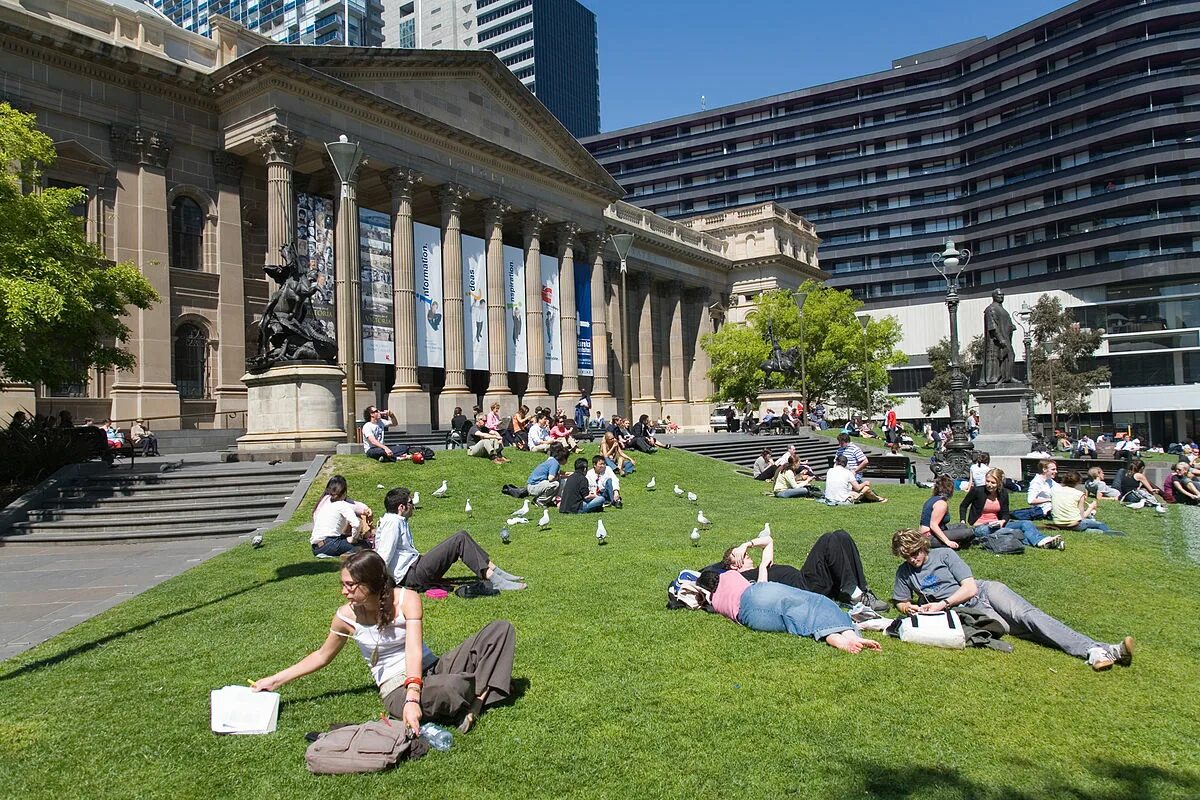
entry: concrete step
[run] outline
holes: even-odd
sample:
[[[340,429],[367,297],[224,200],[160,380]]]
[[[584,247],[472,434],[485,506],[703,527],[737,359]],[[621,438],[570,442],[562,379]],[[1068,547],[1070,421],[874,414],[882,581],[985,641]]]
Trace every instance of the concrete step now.
[[[199,527],[185,526],[124,532],[116,536],[111,532],[51,530],[14,531],[8,535],[0,536],[0,544],[4,547],[14,547],[51,544],[69,544],[83,542],[106,542],[140,540],[177,540],[201,537],[216,537],[246,535],[261,527],[261,523],[254,521],[245,521],[236,523],[214,524]]]
[[[69,508],[101,506],[123,507],[146,503],[149,498],[140,491],[128,494],[115,494],[83,491],[71,493],[61,492],[56,504]],[[157,508],[167,503],[182,502],[199,502],[210,503],[215,507],[227,507],[233,502],[226,486],[178,492],[174,487],[166,487],[167,491],[157,491],[152,498]],[[239,504],[260,499],[271,499],[282,504],[289,495],[292,484],[239,489],[236,493],[236,500]],[[150,487],[157,490],[161,487]]]
[[[96,507],[83,507],[74,505],[56,508],[38,509],[30,512],[30,522],[84,519],[96,521],[103,520],[115,520],[124,523],[128,517],[144,514],[159,518],[181,519],[190,518],[197,514],[209,514],[226,510],[232,506],[226,498],[213,498],[206,501],[199,501],[192,497],[180,497],[155,501],[148,509],[127,508],[112,504],[106,504]],[[242,512],[272,510],[277,514],[284,504],[285,496],[276,495],[256,498],[237,497],[236,508]]]
[[[170,456],[199,453],[215,452],[236,444],[237,438],[245,434],[245,429],[186,429],[182,430],[172,430],[154,431],[158,439],[160,453]]]
[[[389,447],[418,445],[424,447],[428,447],[435,450],[444,448],[446,436],[446,431],[436,431],[426,434],[412,434],[402,431],[390,431],[385,432],[385,442]]]
[[[183,491],[189,490],[257,488],[294,485],[303,473],[289,474],[266,474],[258,476],[218,475],[205,476],[201,475],[186,475],[177,477],[161,476],[162,479],[148,478],[140,480],[90,479],[73,488],[81,492],[140,492]]]
[[[224,512],[216,512],[209,510],[164,516],[156,513],[141,514],[134,512],[95,519],[76,519],[45,521],[30,521],[13,524],[10,535],[19,535],[23,533],[50,533],[71,534],[75,533],[118,534],[123,537],[131,532],[162,531],[167,535],[176,530],[203,530],[209,527],[228,524],[247,525],[252,529],[275,519],[280,507],[261,509],[235,510]],[[7,540],[8,536],[3,536],[0,540]]]

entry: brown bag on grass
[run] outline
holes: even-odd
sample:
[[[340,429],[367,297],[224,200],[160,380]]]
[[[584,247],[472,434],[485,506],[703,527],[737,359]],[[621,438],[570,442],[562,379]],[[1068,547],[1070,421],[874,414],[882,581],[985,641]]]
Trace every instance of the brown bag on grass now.
[[[315,774],[346,774],[381,771],[393,767],[401,760],[419,758],[427,752],[428,746],[421,738],[408,738],[406,726],[400,721],[377,720],[356,725],[341,726],[322,734],[308,747],[305,757],[309,771]]]

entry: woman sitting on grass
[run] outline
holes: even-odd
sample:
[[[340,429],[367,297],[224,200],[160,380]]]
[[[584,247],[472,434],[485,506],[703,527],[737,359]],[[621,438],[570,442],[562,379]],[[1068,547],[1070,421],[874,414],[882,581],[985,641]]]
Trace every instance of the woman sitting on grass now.
[[[904,561],[896,571],[892,599],[903,614],[936,613],[958,606],[974,609],[999,622],[1008,633],[1057,648],[1068,654],[1086,660],[1095,672],[1109,669],[1115,664],[1130,666],[1135,642],[1131,636],[1116,644],[1103,644],[1077,632],[1034,606],[1003,583],[996,581],[976,581],[970,569],[957,554],[947,549],[930,550],[928,537],[911,529],[896,531],[892,538],[892,552]],[[911,602],[915,594],[920,604]]]
[[[1073,530],[1093,530],[1114,535],[1123,535],[1112,530],[1104,523],[1095,519],[1097,503],[1093,501],[1089,503],[1086,493],[1077,488],[1081,481],[1079,473],[1073,470],[1067,470],[1058,474],[1058,483],[1053,486],[1051,493],[1052,512],[1051,517],[1054,526],[1060,529]]]
[[[321,647],[292,666],[251,684],[256,691],[274,690],[294,680],[324,668],[338,655],[347,639],[354,640],[368,664],[388,713],[406,724],[416,735],[424,718],[458,723],[459,732],[468,732],[484,709],[503,700],[512,693],[512,669],[515,647],[515,632],[511,623],[497,619],[439,658],[423,642],[423,609],[420,595],[411,589],[395,587],[382,558],[374,551],[362,551],[348,557],[340,573],[341,591],[347,602],[334,613],[327,637]],[[404,621],[396,620],[397,606]]]
[[[961,543],[950,537],[949,530],[950,523],[949,500],[955,491],[953,478],[947,475],[941,475],[935,479],[931,497],[927,499],[922,509],[919,526],[919,532],[929,538],[931,548],[947,548],[955,550],[959,549]]]
[[[980,539],[1002,531],[1019,534],[1027,545],[1040,548],[1063,550],[1065,545],[1061,536],[1052,536],[1041,533],[1033,522],[1026,520],[1017,520],[1010,517],[1008,492],[1004,485],[1004,472],[996,467],[987,471],[983,486],[973,486],[960,503],[959,516],[974,529],[974,535]]]
[[[762,548],[757,582],[751,583],[738,571],[730,569],[723,572],[707,571],[701,573],[697,585],[707,593],[709,609],[755,631],[780,632],[811,638],[848,653],[856,654],[864,649],[881,650],[879,642],[860,637],[850,616],[828,597],[782,584],[769,582],[768,570],[773,561],[773,539],[765,535],[749,541],[746,546]]]
[[[370,533],[372,512],[369,507],[347,497],[348,486],[345,478],[340,475],[335,475],[329,479],[324,493],[313,512],[313,525],[310,540],[313,555],[319,558],[336,557],[356,551],[364,544]]]
[[[600,447],[600,453],[605,459],[607,466],[615,472],[624,475],[632,474],[635,469],[635,462],[623,450],[618,439],[611,430],[604,434]]]
[[[787,463],[776,472],[773,490],[774,496],[780,498],[810,497],[813,491],[810,486],[814,478],[812,471],[806,467],[802,467],[798,456],[792,453]]]
[[[1145,462],[1141,459],[1135,458],[1130,463],[1128,468],[1119,470],[1115,479],[1116,487],[1121,494],[1121,500],[1128,508],[1139,509],[1149,506],[1154,508],[1160,513],[1166,513],[1167,509],[1163,503],[1161,490],[1153,484],[1145,474]]]

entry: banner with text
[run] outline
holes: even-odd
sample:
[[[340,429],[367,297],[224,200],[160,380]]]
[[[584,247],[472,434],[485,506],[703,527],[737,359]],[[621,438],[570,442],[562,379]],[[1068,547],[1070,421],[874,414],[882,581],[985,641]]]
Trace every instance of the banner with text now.
[[[541,253],[540,262],[541,312],[542,311],[545,341],[544,362],[545,374],[562,375],[562,349],[561,316],[559,289],[558,258]]]
[[[465,369],[487,371],[489,367],[489,341],[487,305],[487,281],[484,239],[462,233],[461,240],[463,274],[462,279],[465,358]]]
[[[577,321],[577,347],[578,375],[584,377],[593,376],[593,347],[603,345],[594,345],[592,332],[591,273],[591,264],[576,262],[574,266],[575,293]]]
[[[509,372],[520,373],[528,373],[528,359],[525,335],[525,312],[524,253],[521,248],[505,245],[503,249],[504,266],[505,320],[505,333],[507,341],[507,368]]]
[[[426,224],[413,221],[416,334],[417,361],[419,366],[443,368],[444,364],[443,295],[441,242],[441,229]]]
[[[388,214],[360,207],[359,215],[362,350],[364,363],[395,364],[395,343],[394,338],[391,219]]]
[[[298,193],[296,199],[296,256],[299,270],[303,275],[315,269],[317,290],[312,297],[314,317],[328,336],[336,341],[335,282],[334,233],[335,228],[334,205],[332,199],[327,197]]]

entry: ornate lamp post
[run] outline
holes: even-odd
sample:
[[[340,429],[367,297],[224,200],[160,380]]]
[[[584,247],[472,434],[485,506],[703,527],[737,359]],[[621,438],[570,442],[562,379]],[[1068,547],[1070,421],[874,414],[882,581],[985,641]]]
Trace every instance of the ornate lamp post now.
[[[1037,437],[1039,426],[1036,415],[1035,395],[1032,390],[1032,364],[1031,360],[1032,344],[1031,310],[1027,303],[1023,303],[1021,310],[1014,315],[1023,332],[1024,357],[1026,368],[1026,385],[1030,387],[1030,391],[1027,400],[1028,433],[1032,436]]]
[[[950,328],[950,382],[951,388],[949,405],[952,435],[945,452],[937,464],[941,471],[957,478],[968,478],[973,447],[966,430],[964,409],[967,380],[959,365],[959,340],[957,323],[958,293],[958,279],[972,256],[969,250],[958,250],[952,240],[947,240],[943,252],[930,254],[931,264],[947,282],[946,302],[949,314]]]
[[[361,348],[359,311],[361,278],[358,260],[359,237],[355,185],[363,161],[361,143],[348,141],[348,137],[342,134],[338,141],[326,143],[326,149],[339,178],[341,189],[338,212],[338,232],[339,251],[336,266],[338,292],[337,299],[337,331],[345,375],[344,413],[347,442],[354,444],[357,440],[356,385],[358,381],[358,360]]]
[[[863,332],[863,343],[864,361],[863,368],[865,397],[864,404],[864,409],[865,421],[869,422],[870,417],[871,397],[868,364],[869,359],[867,333],[869,324],[871,320],[870,316],[865,314],[857,317]]]
[[[621,367],[624,375],[623,382],[626,406],[626,419],[633,419],[633,405],[631,371],[629,361],[629,331],[627,321],[627,302],[628,298],[626,286],[627,270],[627,258],[634,240],[634,235],[630,233],[612,234],[610,239],[620,261],[621,301],[619,305],[621,330]]]
[[[804,341],[804,313],[803,308],[809,292],[797,290],[793,296],[800,316],[800,348],[802,391],[802,424],[806,429],[808,425],[808,407],[809,401],[807,393],[805,348]]]

